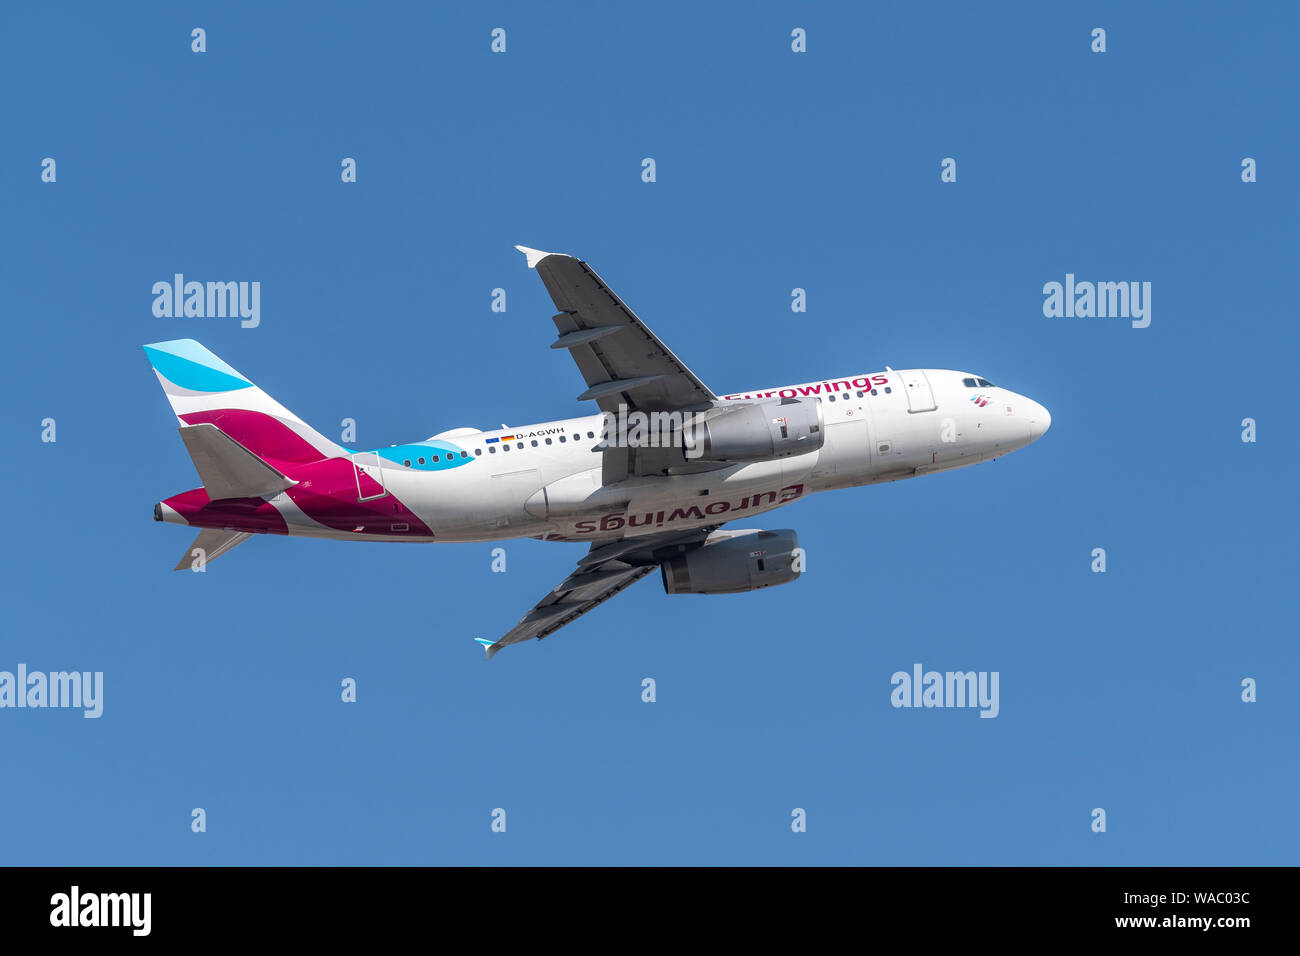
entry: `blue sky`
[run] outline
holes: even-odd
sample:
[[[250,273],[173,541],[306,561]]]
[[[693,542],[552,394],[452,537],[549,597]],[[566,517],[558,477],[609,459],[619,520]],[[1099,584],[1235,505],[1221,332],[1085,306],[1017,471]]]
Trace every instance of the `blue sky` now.
[[[161,4],[9,9],[0,39],[0,76],[10,93],[0,174],[0,268],[7,310],[1,426],[11,457],[0,669],[104,671],[104,715],[1,710],[3,864],[1279,864],[1296,862],[1295,423],[1295,12],[1236,5],[699,4],[289,5]],[[191,534],[150,521],[153,502],[198,484],[140,344],[193,336],[326,434],[354,417],[359,448],[419,439],[457,425],[492,427],[585,414],[578,371],[549,344],[551,303],[514,242],[582,256],[717,393],[897,367],[967,368],[1046,404],[1054,427],[1033,447],[975,469],[802,500],[763,522],[798,529],[810,569],[796,584],[742,596],[667,597],[653,577],[546,641],[509,649],[487,665],[472,637],[500,635],[569,570],[583,546],[511,541],[506,574],[490,573],[490,545],[396,546],[257,538],[200,574],[171,572]],[[999,671],[1001,714],[891,708],[890,674],[919,662],[931,669]],[[262,282],[262,323],[153,317],[150,287],[174,275]],[[1065,277],[1152,282],[1152,323],[1043,317],[1042,285]],[[357,159],[358,182],[340,183],[341,158]],[[807,289],[808,313],[790,312],[791,288]],[[342,678],[358,680],[358,703],[339,701]],[[1258,183],[1240,181],[1242,157],[1258,160]],[[790,52],[792,28],[807,29],[808,53]],[[942,158],[957,159],[958,182],[940,183]],[[488,51],[493,27],[507,30],[507,53]],[[1242,418],[1258,420],[1258,442],[1240,441]],[[190,52],[193,27],[207,29],[207,53]],[[207,833],[190,832],[193,807],[207,810]],[[1107,549],[1107,573],[1088,570],[1095,547]],[[1092,808],[1106,808],[1107,833],[1090,831]],[[1245,677],[1258,680],[1258,703],[1240,701]],[[808,811],[807,833],[790,832],[794,807]],[[1096,26],[1107,29],[1107,53],[1089,52]],[[57,160],[57,182],[40,182],[42,158]],[[507,809],[507,833],[489,831],[495,807]],[[495,287],[507,289],[508,312],[489,310]],[[640,701],[642,678],[657,680],[657,702]],[[657,182],[640,181],[642,158],[656,159]],[[45,417],[57,420],[57,442],[40,442]]]

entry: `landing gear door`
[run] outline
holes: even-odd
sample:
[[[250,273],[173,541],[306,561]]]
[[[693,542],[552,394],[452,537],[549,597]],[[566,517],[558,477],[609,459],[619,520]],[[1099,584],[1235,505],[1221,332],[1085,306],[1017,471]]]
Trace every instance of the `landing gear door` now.
[[[376,454],[369,452],[352,454],[352,459],[356,481],[358,501],[365,501],[382,497],[387,494],[383,479],[382,459]]]
[[[934,399],[932,390],[924,371],[920,370],[907,370],[899,373],[904,385],[907,396],[909,413],[917,413],[935,410],[937,406]]]

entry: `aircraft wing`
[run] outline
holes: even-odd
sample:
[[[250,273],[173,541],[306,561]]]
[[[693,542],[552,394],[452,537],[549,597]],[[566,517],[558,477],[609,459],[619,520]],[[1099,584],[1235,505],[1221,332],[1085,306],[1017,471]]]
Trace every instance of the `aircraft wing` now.
[[[638,580],[658,569],[660,562],[703,543],[714,527],[622,539],[593,546],[571,574],[532,608],[516,626],[495,642],[479,638],[489,660],[502,648],[534,638],[539,640],[548,636],[617,594]]]
[[[617,413],[621,405],[628,411],[677,411],[706,409],[717,401],[716,395],[695,376],[622,301],[586,263],[574,257],[516,246],[526,257],[528,267],[536,269],[559,312],[553,316],[559,335],[550,348],[568,350],[589,388],[577,397],[579,401],[594,400],[602,411]],[[681,455],[667,454],[671,449],[605,449],[603,465],[605,484],[633,475],[661,474],[674,464],[681,464]]]

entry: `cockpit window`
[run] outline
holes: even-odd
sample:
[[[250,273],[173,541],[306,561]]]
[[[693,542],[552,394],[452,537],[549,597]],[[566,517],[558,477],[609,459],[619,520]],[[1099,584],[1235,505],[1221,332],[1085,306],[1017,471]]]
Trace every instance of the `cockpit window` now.
[[[962,380],[963,385],[967,387],[973,388],[978,386],[978,383],[976,379],[971,377],[967,377]]]
[[[988,387],[990,388],[995,387],[992,383],[985,379],[979,378],[977,381],[978,385],[982,387]]]

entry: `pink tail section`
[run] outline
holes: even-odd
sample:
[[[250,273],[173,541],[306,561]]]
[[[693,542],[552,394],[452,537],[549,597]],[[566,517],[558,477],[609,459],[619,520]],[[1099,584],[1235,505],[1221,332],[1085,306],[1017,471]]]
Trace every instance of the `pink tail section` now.
[[[198,342],[189,338],[146,345],[145,350],[175,413],[183,425],[213,424],[246,449],[275,467],[312,462],[349,455],[348,450],[327,439]]]
[[[353,461],[349,450],[327,439],[200,344],[188,339],[146,345],[145,349],[182,428],[182,434],[205,486],[159,502],[154,518],[208,529],[277,534],[291,533],[291,521],[302,532],[429,540],[434,534],[422,520]],[[214,426],[224,438],[198,426]]]

